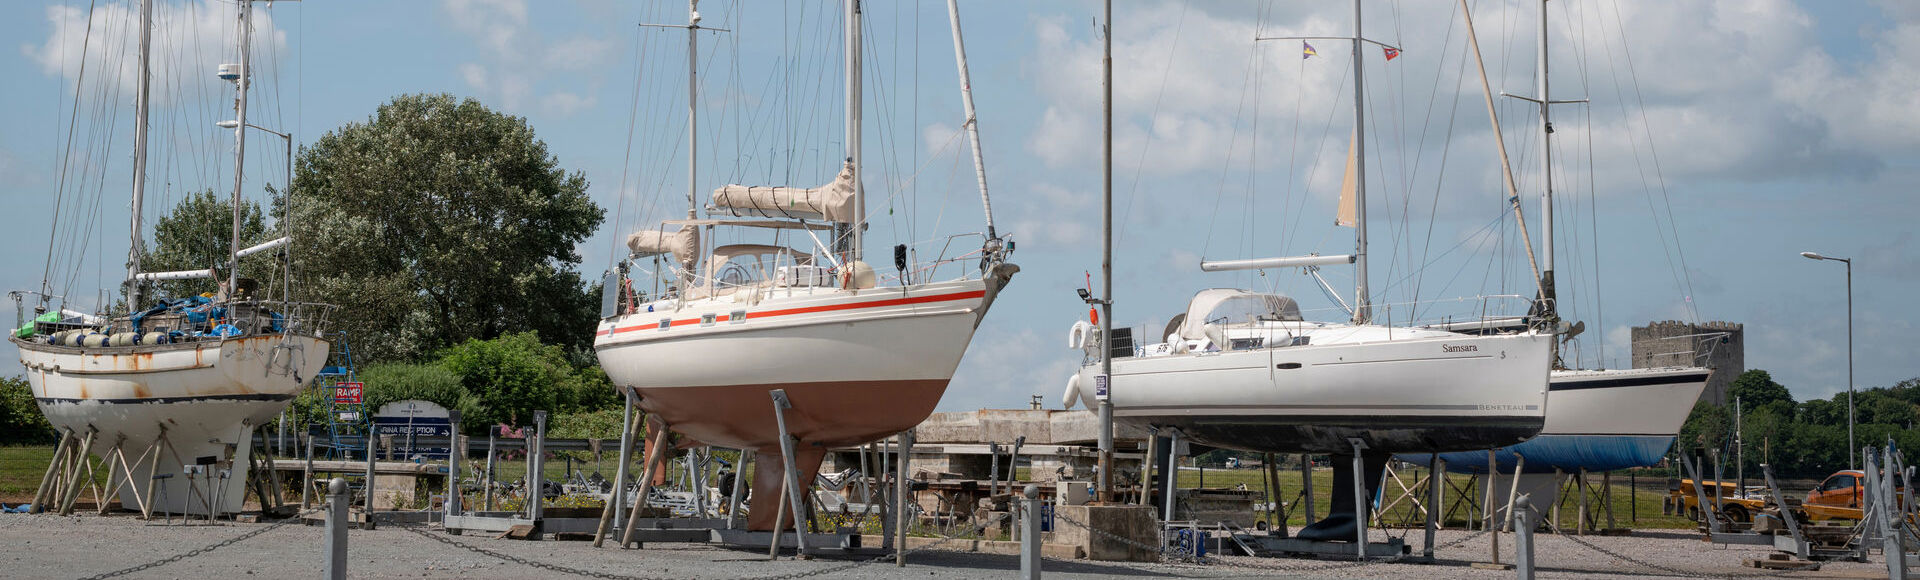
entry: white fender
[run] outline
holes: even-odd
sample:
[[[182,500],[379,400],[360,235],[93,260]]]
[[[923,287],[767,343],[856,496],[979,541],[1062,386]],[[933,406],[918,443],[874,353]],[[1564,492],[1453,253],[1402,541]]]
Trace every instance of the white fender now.
[[[1074,349],[1083,349],[1086,344],[1086,340],[1092,333],[1092,327],[1090,323],[1083,320],[1079,320],[1074,324],[1070,330],[1069,339],[1069,348]]]
[[[1074,408],[1080,399],[1079,392],[1080,375],[1076,373],[1068,377],[1067,386],[1062,398],[1063,409],[1070,409]]]

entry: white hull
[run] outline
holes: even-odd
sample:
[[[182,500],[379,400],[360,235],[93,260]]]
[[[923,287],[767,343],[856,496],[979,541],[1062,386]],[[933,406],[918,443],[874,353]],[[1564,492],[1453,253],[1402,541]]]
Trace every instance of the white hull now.
[[[1550,407],[1542,434],[1563,435],[1631,435],[1674,436],[1688,417],[1706,384],[1708,370],[1700,368],[1659,368],[1654,369],[1590,370],[1553,371],[1550,378]]]
[[[1385,452],[1484,448],[1516,443],[1539,432],[1547,414],[1546,387],[1551,336],[1535,334],[1472,336],[1430,331],[1389,329],[1306,323],[1270,323],[1269,333],[1287,327],[1284,336],[1312,336],[1308,345],[1124,358],[1113,360],[1112,399],[1116,419],[1134,424],[1179,428],[1184,437],[1212,446],[1271,452],[1352,453],[1348,438],[1362,438],[1372,450]],[[1079,399],[1094,404],[1096,364],[1083,367],[1078,381]]]
[[[857,444],[910,427],[930,413],[963,357],[978,322],[990,304],[1000,282],[973,280],[854,291],[834,288],[775,288],[755,302],[727,296],[685,302],[661,301],[642,306],[642,311],[605,320],[598,330],[595,347],[604,369],[617,386],[639,389],[641,407],[667,421],[673,429],[709,444],[740,448],[761,448],[776,443],[769,389],[786,388],[796,407],[788,416],[789,428],[803,441],[828,445]]]
[[[237,512],[242,508],[252,429],[281,412],[324,365],[330,345],[321,339],[305,336],[258,335],[229,339],[151,346],[85,348],[53,345],[16,340],[36,402],[55,428],[84,437],[90,428],[99,430],[92,451],[105,459],[117,446],[129,462],[157,447],[157,467],[152,456],[135,464],[130,479],[135,484],[121,489],[121,506],[132,510],[144,502],[151,481],[154,512],[205,514]],[[210,461],[219,463],[206,474],[189,474],[187,467]]]

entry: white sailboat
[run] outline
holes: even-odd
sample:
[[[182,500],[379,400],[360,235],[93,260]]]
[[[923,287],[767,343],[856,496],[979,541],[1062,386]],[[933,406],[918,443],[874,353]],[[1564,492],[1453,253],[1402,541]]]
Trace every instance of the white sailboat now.
[[[1555,352],[1556,365],[1549,380],[1549,409],[1541,435],[1524,443],[1496,450],[1490,466],[1486,452],[1441,453],[1450,471],[1480,473],[1511,473],[1596,472],[1655,465],[1662,459],[1706,385],[1712,369],[1694,366],[1633,369],[1580,370],[1563,368],[1559,363],[1564,359]],[[1539,109],[1543,234],[1540,280],[1543,310],[1535,314],[1548,319],[1557,319],[1555,287],[1555,239],[1553,213],[1553,151],[1552,104],[1583,102],[1550,99],[1548,67],[1548,20],[1545,0],[1541,0],[1536,53],[1536,98],[1518,97],[1536,104]],[[1403,459],[1423,464],[1429,460],[1426,455],[1406,455]]]
[[[247,248],[238,246],[239,217],[236,211],[234,244],[220,296],[146,303],[140,282],[217,277],[214,269],[176,272],[141,272],[141,205],[145,179],[152,1],[141,2],[141,35],[133,175],[132,250],[127,283],[130,314],[106,319],[49,306],[56,297],[46,292],[12,292],[22,324],[9,338],[18,348],[36,402],[53,426],[105,460],[111,474],[108,489],[118,489],[121,506],[142,511],[215,516],[239,511],[244,500],[253,431],[286,408],[323,365],[330,349],[319,328],[331,306],[260,300],[256,282],[234,274],[239,259],[286,244],[286,238]],[[237,84],[234,204],[239,203],[246,128],[251,2],[242,2],[239,13],[240,65],[222,65],[221,74]],[[36,298],[27,316],[29,296]]]
[[[989,204],[983,245],[977,251],[911,264],[904,246],[894,248],[896,274],[882,277],[862,259],[861,232],[866,221],[861,176],[861,5],[855,0],[846,5],[847,162],[833,182],[819,188],[726,186],[713,190],[706,218],[698,218],[696,166],[689,163],[688,217],[633,234],[627,241],[635,261],[623,262],[594,341],[599,361],[617,387],[635,389],[639,407],[664,421],[672,430],[709,445],[758,450],[763,458],[780,456],[780,438],[769,392],[783,388],[794,408],[786,412],[785,427],[796,439],[797,481],[812,482],[826,449],[867,443],[912,428],[930,414],[946,389],[981,319],[1018,268],[1005,260],[1014,247],[994,234]],[[786,469],[779,461],[764,461],[755,468],[753,501],[776,501]],[[981,155],[956,10],[954,30],[966,115],[977,170]],[[701,245],[716,229],[755,230],[773,233],[777,244]],[[751,509],[748,529],[774,530],[774,509]],[[695,87],[691,36],[700,30],[696,2],[690,20],[689,87]],[[689,152],[698,112],[689,98]],[[782,237],[812,244],[797,249],[777,241]],[[985,201],[985,172],[977,173]],[[815,234],[829,232],[830,244]]]
[[[1365,172],[1365,131],[1355,130],[1348,179],[1356,246],[1352,255],[1273,258],[1201,263],[1203,271],[1283,268],[1354,264],[1356,285],[1350,320],[1335,322],[1307,321],[1292,298],[1243,290],[1201,290],[1167,329],[1166,342],[1138,349],[1101,336],[1083,323],[1076,325],[1074,344],[1091,354],[1068,385],[1067,401],[1107,401],[1116,421],[1157,429],[1203,445],[1259,452],[1333,454],[1339,466],[1359,457],[1369,488],[1376,486],[1387,458],[1395,452],[1480,449],[1517,443],[1541,431],[1553,335],[1539,328],[1508,334],[1473,335],[1439,330],[1387,326],[1374,321],[1367,285],[1367,226]],[[1301,539],[1353,540],[1357,536],[1356,499],[1336,492],[1330,517],[1300,532]],[[1353,65],[1355,127],[1364,127],[1364,83],[1360,4],[1354,3]],[[1345,468],[1335,469],[1335,489],[1352,489],[1354,473]],[[1097,362],[1102,350],[1113,353],[1110,376],[1101,376]]]

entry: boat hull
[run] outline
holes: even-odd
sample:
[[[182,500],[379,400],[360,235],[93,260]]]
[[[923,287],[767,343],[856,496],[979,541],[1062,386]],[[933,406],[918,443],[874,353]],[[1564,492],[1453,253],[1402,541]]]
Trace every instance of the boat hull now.
[[[1606,471],[1655,465],[1662,459],[1704,388],[1712,371],[1701,367],[1594,371],[1554,371],[1550,377],[1549,412],[1541,436],[1519,444],[1494,450],[1494,470],[1504,474],[1513,473],[1525,456],[1524,473]],[[1460,473],[1485,473],[1489,470],[1486,450],[1440,454],[1449,471]],[[1423,465],[1430,461],[1426,454],[1405,454],[1400,459]]]
[[[793,406],[784,412],[785,427],[797,439],[795,465],[801,482],[811,482],[827,448],[864,444],[912,428],[932,413],[965,353],[975,329],[1006,278],[980,279],[871,290],[797,289],[787,296],[771,295],[752,302],[712,298],[679,305],[662,301],[644,311],[604,320],[596,337],[596,353],[614,385],[635,390],[640,408],[664,421],[673,430],[705,444],[760,452],[754,498],[775,498],[782,473],[779,429],[770,392],[783,389]],[[754,510],[750,529],[773,529],[772,510]]]
[[[1549,336],[1534,334],[1488,336],[1457,336],[1241,350],[1212,353],[1114,359],[1111,391],[1115,420],[1146,427],[1179,429],[1181,436],[1200,444],[1249,452],[1353,454],[1352,439],[1359,439],[1373,453],[1487,448],[1516,443],[1539,433],[1545,421]],[[1079,380],[1082,401],[1095,401],[1096,365],[1082,368]]]
[[[325,363],[329,346],[323,339],[306,336],[258,335],[221,340],[151,346],[89,348],[58,346],[15,339],[37,404],[55,429],[84,437],[91,429],[98,430],[92,452],[104,459],[120,451],[133,469],[127,485],[120,490],[121,506],[132,509],[152,499],[152,511],[182,514],[225,514],[239,511],[243,503],[253,429],[284,410]]]

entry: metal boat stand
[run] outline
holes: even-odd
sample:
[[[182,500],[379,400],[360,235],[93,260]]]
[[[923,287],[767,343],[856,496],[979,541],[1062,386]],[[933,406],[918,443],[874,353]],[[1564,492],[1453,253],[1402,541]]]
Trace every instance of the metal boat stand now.
[[[787,427],[786,414],[794,406],[783,389],[776,389],[769,392],[779,432],[782,455],[781,459],[785,474],[780,495],[773,498],[777,504],[776,526],[782,528],[772,532],[722,528],[712,530],[713,542],[738,547],[766,547],[771,557],[777,558],[780,550],[788,548],[794,549],[797,557],[808,558],[818,555],[839,556],[878,556],[886,553],[885,549],[861,547],[861,535],[852,531],[821,533],[808,532],[810,514],[805,508],[809,501],[803,498],[810,497],[811,481],[803,485],[798,476],[795,452],[798,441]],[[783,528],[788,514],[793,514],[792,531]],[[745,481],[736,480],[736,491]]]
[[[1371,542],[1367,537],[1373,518],[1365,516],[1371,505],[1363,453],[1368,447],[1357,437],[1348,440],[1353,449],[1352,478],[1356,533],[1353,541],[1310,540],[1240,532],[1232,535],[1233,542],[1257,556],[1353,557],[1359,560],[1403,556],[1410,552],[1403,538],[1391,538],[1383,542]],[[1432,529],[1435,510],[1428,510],[1428,528]],[[1430,539],[1426,551],[1430,553],[1433,545]]]

